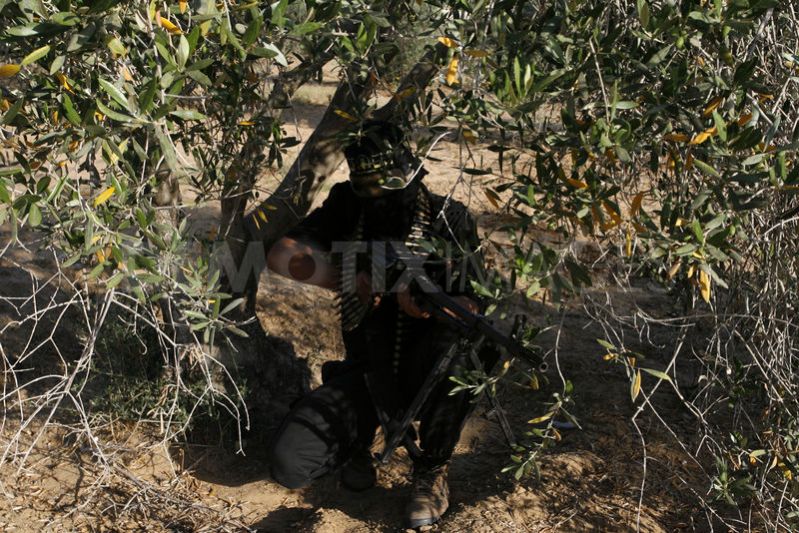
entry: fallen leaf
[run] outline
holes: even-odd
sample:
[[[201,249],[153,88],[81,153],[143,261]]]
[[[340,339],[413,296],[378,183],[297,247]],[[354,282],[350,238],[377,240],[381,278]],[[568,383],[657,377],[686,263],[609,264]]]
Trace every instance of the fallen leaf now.
[[[18,64],[0,64],[0,78],[6,78],[15,76],[19,72],[22,67]]]
[[[115,187],[111,186],[99,194],[95,199],[93,204],[95,208],[96,207],[106,202],[115,192]]]
[[[459,61],[457,57],[452,59],[449,65],[446,76],[446,84],[451,85],[457,83],[458,79],[458,63]]]

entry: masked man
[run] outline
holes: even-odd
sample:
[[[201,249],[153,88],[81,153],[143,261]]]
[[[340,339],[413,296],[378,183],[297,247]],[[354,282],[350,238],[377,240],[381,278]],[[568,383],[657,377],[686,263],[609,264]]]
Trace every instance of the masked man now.
[[[402,413],[412,401],[439,356],[459,343],[462,333],[446,322],[435,318],[413,298],[412,283],[393,280],[391,250],[403,250],[421,258],[425,274],[468,310],[479,313],[483,305],[473,293],[470,281],[479,279],[483,267],[474,223],[463,205],[430,193],[421,181],[425,172],[404,141],[401,130],[389,122],[366,122],[344,151],[350,170],[349,182],[335,185],[323,205],[270,249],[267,260],[271,271],[299,281],[338,291],[346,360],[324,363],[322,371],[323,385],[298,401],[279,430],[271,450],[272,477],[287,488],[299,488],[332,471],[340,470],[342,485],[357,492],[374,486],[376,474],[370,450],[379,422]],[[452,380],[441,379],[423,405],[419,415],[418,448],[405,442],[413,461],[412,495],[406,510],[406,526],[414,528],[436,522],[448,508],[447,466],[473,402],[467,391],[451,395]],[[472,368],[466,353],[457,354],[447,372],[447,377]],[[480,356],[486,370],[495,363],[497,354],[483,350]]]

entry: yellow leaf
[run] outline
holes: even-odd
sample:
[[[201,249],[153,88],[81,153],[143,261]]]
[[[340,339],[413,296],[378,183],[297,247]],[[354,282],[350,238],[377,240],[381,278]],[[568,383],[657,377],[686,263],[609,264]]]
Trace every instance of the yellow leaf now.
[[[10,102],[7,99],[3,98],[4,99],[0,99],[0,110],[5,111],[7,111],[11,106]]]
[[[439,37],[437,41],[443,44],[449,48],[457,48],[458,46],[457,42],[454,40],[448,37]]]
[[[686,142],[690,139],[686,134],[680,133],[672,133],[664,135],[664,140],[668,141],[677,142]]]
[[[255,122],[246,120],[244,121],[242,121],[238,122],[238,125],[241,126],[251,126],[255,124]]]
[[[542,416],[534,418],[528,421],[528,424],[537,424],[545,421],[549,419],[553,416],[553,412],[550,412]]]
[[[631,209],[630,213],[631,217],[635,217],[639,211],[641,207],[643,197],[645,193],[641,192],[635,196],[631,205]]]
[[[69,145],[69,151],[74,151],[78,149],[80,145],[80,142],[78,141],[72,141]]]
[[[102,204],[108,200],[115,192],[115,187],[111,186],[102,192],[95,198],[93,206],[96,207]]]
[[[608,361],[616,358],[617,356],[617,354],[613,353],[608,353],[603,356],[603,360]]]
[[[124,65],[121,69],[121,73],[123,78],[127,81],[129,82],[133,81],[133,77],[129,69],[125,66]]]
[[[641,380],[642,378],[640,369],[638,370],[634,378],[631,389],[631,397],[633,402],[635,401],[640,392],[641,384]]]
[[[705,302],[709,303],[711,295],[711,282],[710,277],[704,270],[700,270],[699,275],[700,294]]]
[[[488,51],[475,49],[468,49],[464,51],[465,54],[471,57],[478,58],[482,58],[487,57],[491,54]]]
[[[706,118],[711,116],[714,110],[718,108],[723,100],[722,96],[718,96],[710,101],[704,109],[702,116]]]
[[[255,225],[258,230],[260,230],[260,224],[257,217],[251,217],[251,218]]]
[[[622,220],[619,214],[613,206],[609,202],[602,200],[602,204],[608,214],[613,221],[614,225],[621,224]]]
[[[168,19],[163,17],[159,17],[159,24],[170,33],[178,35],[182,34],[182,30]]]
[[[187,2],[186,0],[179,0],[179,10],[181,14],[185,13],[187,8],[188,3]]]
[[[258,209],[257,212],[258,216],[265,222],[268,222],[267,217],[265,213],[262,209]]]
[[[21,67],[19,64],[0,64],[0,78],[5,78],[14,76],[20,71]]]
[[[416,87],[409,87],[405,89],[396,93],[393,98],[398,101],[402,101],[412,95],[416,92]]]
[[[689,144],[694,145],[698,145],[704,143],[708,139],[717,133],[717,128],[713,127],[702,132],[694,136],[694,137]]]
[[[67,78],[63,73],[59,72],[57,74],[56,72],[56,77],[63,88],[68,91],[74,93],[70,84]]]
[[[540,388],[540,384],[538,378],[535,373],[533,373],[530,378],[530,380],[529,385],[532,390],[537,390]]]
[[[669,271],[667,275],[668,279],[672,279],[677,273],[679,270],[681,266],[681,261],[676,261],[672,266]]]
[[[693,265],[690,265],[687,271],[686,277],[689,279],[692,279],[695,272],[696,266],[692,264]]]
[[[474,132],[468,129],[464,129],[462,133],[463,137],[469,142],[474,142],[478,139]]]
[[[569,184],[577,189],[583,189],[588,188],[588,184],[584,181],[566,177],[566,180]]]
[[[752,118],[752,114],[751,113],[747,113],[742,115],[741,116],[737,121],[738,126],[744,127],[742,126],[744,126],[750,122]]]
[[[446,84],[451,85],[457,83],[458,79],[458,65],[459,59],[456,57],[451,60],[446,75]]]
[[[334,112],[337,115],[351,122],[357,122],[357,119],[350,114],[343,110],[339,109],[335,109]]]

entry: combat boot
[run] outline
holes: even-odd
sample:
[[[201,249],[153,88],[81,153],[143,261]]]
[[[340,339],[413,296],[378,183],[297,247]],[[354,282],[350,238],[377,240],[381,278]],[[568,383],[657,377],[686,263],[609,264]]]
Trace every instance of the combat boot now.
[[[448,463],[431,469],[429,468],[414,467],[411,497],[406,509],[406,525],[410,528],[415,528],[436,523],[446,511],[449,505],[449,489],[447,480],[448,472]]]
[[[368,489],[374,486],[376,482],[376,471],[372,457],[368,450],[359,450],[354,453],[341,469],[340,476],[341,482],[344,487],[355,492],[360,492]]]

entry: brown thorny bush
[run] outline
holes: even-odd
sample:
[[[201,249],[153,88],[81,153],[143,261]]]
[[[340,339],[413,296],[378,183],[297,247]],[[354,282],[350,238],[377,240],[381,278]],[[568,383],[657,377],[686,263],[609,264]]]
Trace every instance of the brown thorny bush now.
[[[283,165],[282,154],[294,142],[279,119],[294,90],[335,58],[345,85],[398,79],[397,66],[418,43],[439,48],[440,74],[423,92],[402,91],[394,99],[413,101],[406,120],[413,124],[421,157],[441,138],[460,143],[463,155],[458,182],[478,184],[490,203],[514,216],[507,228],[514,248],[501,250],[513,272],[484,281],[478,290],[499,299],[516,290],[557,300],[590,284],[590,266],[577,259],[572,244],[585,235],[598,239],[605,257],[618,256],[629,276],[660,280],[683,305],[680,315],[617,314],[610,300],[586,299],[586,309],[607,332],[596,353],[626,368],[637,417],[654,413],[667,428],[674,422],[659,416],[652,395],[657,388],[670,388],[694,417],[701,439],[677,443],[702,461],[707,490],[696,492],[709,521],[722,520],[738,530],[760,522],[788,528],[797,523],[799,426],[797,406],[797,199],[799,168],[796,163],[799,26],[793,2],[776,0],[564,1],[443,0],[432,2],[234,2],[0,1],[0,220],[4,225],[3,270],[30,271],[30,290],[21,295],[13,285],[0,289],[5,317],[0,324],[5,442],[0,464],[23,464],[48,423],[67,428],[105,467],[96,488],[119,467],[106,431],[108,421],[120,417],[156,428],[164,442],[180,437],[200,412],[232,415],[240,429],[249,423],[239,380],[214,352],[234,343],[244,326],[231,315],[240,302],[226,293],[211,253],[219,237],[192,233],[181,211],[209,200],[253,200],[271,193],[254,185],[258,171]],[[552,425],[527,431],[530,442],[514,451],[514,473],[534,472],[537,452],[552,439]],[[659,355],[643,367],[624,339],[645,343],[652,328],[670,330],[670,342],[650,347]],[[550,423],[568,402],[572,384],[566,381],[541,421]],[[349,121],[372,112],[364,98],[335,113]],[[500,168],[485,169],[476,142],[499,154]],[[540,240],[533,227],[560,235],[563,246]],[[20,251],[49,256],[52,266],[20,255]]]

